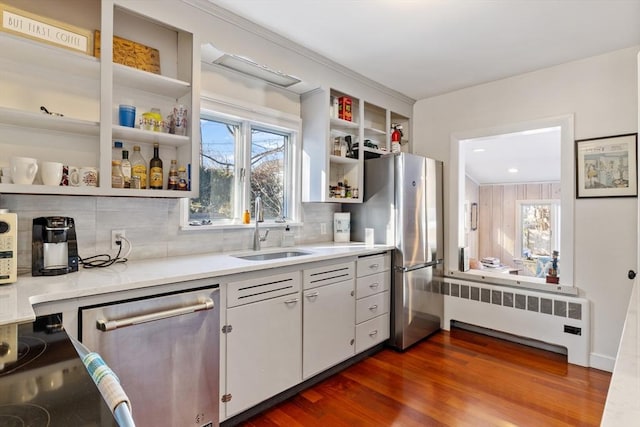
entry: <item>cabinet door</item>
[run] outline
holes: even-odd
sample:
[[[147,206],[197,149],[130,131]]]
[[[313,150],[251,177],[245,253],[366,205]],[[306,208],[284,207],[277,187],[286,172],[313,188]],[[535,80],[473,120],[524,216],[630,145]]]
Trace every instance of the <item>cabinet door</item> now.
[[[303,292],[304,313],[303,318],[303,379],[306,379],[354,355],[355,317],[354,280],[350,280],[309,290]]]
[[[232,329],[226,336],[227,354],[226,358],[227,382],[226,393],[232,396],[230,401],[226,403],[226,416],[230,417],[300,382],[301,378],[301,349],[302,345],[301,316],[302,305],[298,293],[227,309],[227,325],[231,325]]]

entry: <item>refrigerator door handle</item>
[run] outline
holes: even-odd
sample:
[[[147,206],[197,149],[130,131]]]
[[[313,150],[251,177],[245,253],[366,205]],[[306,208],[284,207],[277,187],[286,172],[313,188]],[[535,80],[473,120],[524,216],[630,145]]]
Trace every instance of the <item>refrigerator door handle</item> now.
[[[396,271],[405,272],[412,271],[425,268],[432,267],[443,263],[444,259],[441,259],[437,260],[421,264],[419,264],[407,267],[397,266],[395,268]]]

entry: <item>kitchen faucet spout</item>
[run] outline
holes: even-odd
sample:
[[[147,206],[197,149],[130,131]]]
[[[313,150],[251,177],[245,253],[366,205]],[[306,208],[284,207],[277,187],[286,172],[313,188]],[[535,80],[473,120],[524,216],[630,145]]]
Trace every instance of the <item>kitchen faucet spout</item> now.
[[[260,235],[259,227],[259,223],[264,221],[264,215],[262,201],[260,195],[257,195],[255,199],[254,205],[255,217],[255,225],[254,236],[253,249],[257,251],[261,250],[261,242],[265,242],[269,233],[268,228],[263,236]]]

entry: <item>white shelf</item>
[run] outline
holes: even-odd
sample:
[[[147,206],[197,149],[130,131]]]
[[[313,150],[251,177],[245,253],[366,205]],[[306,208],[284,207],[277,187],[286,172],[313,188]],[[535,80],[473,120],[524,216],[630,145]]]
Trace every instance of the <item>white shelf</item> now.
[[[22,194],[55,195],[79,195],[102,196],[152,197],[163,198],[176,198],[193,197],[195,194],[191,191],[161,190],[139,189],[117,189],[106,187],[84,187],[62,186],[50,186],[34,184],[30,185],[6,184],[0,184],[0,194],[9,194],[13,193]],[[106,175],[106,179],[110,179],[110,175]],[[99,179],[104,179],[101,174]]]
[[[333,163],[340,164],[344,164],[357,165],[359,161],[357,159],[345,157],[340,156],[330,155],[330,162]]]
[[[1,56],[0,61],[5,64],[12,64],[18,67],[30,66],[39,68],[47,72],[55,71],[66,75],[94,79],[98,82],[100,77],[100,61],[93,56],[50,45],[5,33],[0,32],[0,48]]]
[[[341,129],[353,129],[357,130],[359,128],[359,124],[357,122],[349,121],[344,120],[333,117],[331,117],[330,120],[330,124],[332,128]]]
[[[343,203],[359,203],[362,201],[358,198],[334,198],[330,197],[329,200],[330,202]]]
[[[191,84],[187,82],[140,70],[119,64],[113,63],[113,74],[114,84],[165,96],[175,99],[177,99],[189,93],[191,89]]]
[[[95,136],[99,136],[99,122],[88,121],[64,117],[54,116],[38,112],[26,111],[2,107],[0,107],[0,123],[8,125],[54,131],[75,134]]]
[[[178,147],[190,144],[190,138],[187,136],[183,136],[160,132],[148,131],[135,128],[113,125],[112,130],[112,139],[121,139],[132,142],[149,143],[153,143],[157,142],[162,145],[168,145]]]
[[[380,136],[385,136],[386,134],[387,133],[383,130],[374,128],[369,128],[365,127],[364,129],[365,137],[369,135]]]

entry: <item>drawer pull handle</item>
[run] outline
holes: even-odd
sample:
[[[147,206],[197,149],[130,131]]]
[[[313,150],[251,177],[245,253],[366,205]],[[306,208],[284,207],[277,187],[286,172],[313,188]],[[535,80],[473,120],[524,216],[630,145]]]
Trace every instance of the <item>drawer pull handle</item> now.
[[[294,299],[290,299],[283,302],[288,305],[290,304],[294,304],[298,302],[300,300],[297,298],[292,298]]]
[[[375,269],[379,268],[379,264],[377,263],[373,264],[372,264],[368,267],[371,269]]]
[[[379,305],[373,305],[369,307],[369,310],[373,311],[377,310],[378,306]]]
[[[371,337],[375,337],[378,333],[378,330],[375,330],[369,333],[370,338]]]
[[[373,283],[368,286],[372,289],[377,289],[379,287],[379,283],[375,282],[377,283]]]
[[[192,313],[205,310],[210,310],[214,308],[214,303],[212,299],[206,298],[200,303],[189,306],[175,308],[157,312],[149,313],[118,320],[99,319],[96,323],[96,328],[104,332],[113,330],[142,323],[150,322],[168,318]]]
[[[309,293],[305,295],[306,297],[310,299],[310,298],[314,298],[318,296],[320,292],[316,291],[315,292]]]

